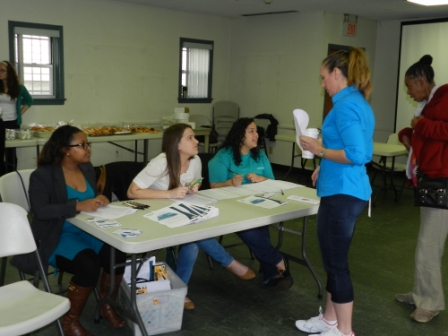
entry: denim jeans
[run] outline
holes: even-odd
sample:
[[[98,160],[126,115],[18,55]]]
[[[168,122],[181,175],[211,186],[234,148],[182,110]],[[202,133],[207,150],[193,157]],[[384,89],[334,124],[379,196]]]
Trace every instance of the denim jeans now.
[[[326,288],[327,292],[331,293],[332,301],[339,304],[348,303],[354,301],[354,296],[348,263],[348,254],[354,231],[357,218],[364,208],[368,201],[361,200],[352,196],[340,194],[321,198],[320,205],[317,217],[317,230],[318,238],[323,260],[324,267],[327,273],[327,283]]]
[[[260,263],[260,267],[263,274],[263,282],[266,283],[272,278],[278,275],[278,271],[276,265],[283,260],[283,255],[271,245],[268,226],[264,226],[258,228],[237,232],[238,235],[253,253]]]
[[[233,260],[233,258],[215,238],[210,238],[182,245],[179,251],[177,265],[176,273],[185,284],[189,282],[198,253],[200,248],[218,262],[224,267],[228,267]]]

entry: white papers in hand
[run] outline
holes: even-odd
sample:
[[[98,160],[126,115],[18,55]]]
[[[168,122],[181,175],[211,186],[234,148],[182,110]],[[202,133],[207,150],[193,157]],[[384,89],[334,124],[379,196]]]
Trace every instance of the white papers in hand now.
[[[82,211],[82,213],[88,215],[88,216],[97,217],[105,219],[116,219],[133,213],[137,211],[138,210],[127,207],[124,207],[112,205],[108,205],[103,207],[98,208],[97,211],[93,212]]]
[[[297,137],[304,134],[304,133],[308,126],[309,120],[309,118],[308,113],[301,109],[295,109],[293,112],[294,121],[295,125],[296,133]]]
[[[176,202],[171,205],[162,209],[144,215],[144,217],[157,222],[171,228],[178,227],[206,220],[219,215],[219,209],[212,206],[192,204],[185,202]]]

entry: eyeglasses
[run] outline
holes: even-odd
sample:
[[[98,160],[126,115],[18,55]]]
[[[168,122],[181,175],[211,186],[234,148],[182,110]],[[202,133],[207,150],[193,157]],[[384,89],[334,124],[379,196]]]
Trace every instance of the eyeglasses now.
[[[91,147],[91,142],[85,142],[87,143],[83,143],[75,144],[67,146],[68,147],[79,147],[77,146],[84,148],[82,149],[86,150]]]

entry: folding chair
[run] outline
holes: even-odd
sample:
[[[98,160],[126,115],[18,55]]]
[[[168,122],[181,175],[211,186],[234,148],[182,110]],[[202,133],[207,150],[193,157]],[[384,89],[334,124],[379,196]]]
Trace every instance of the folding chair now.
[[[7,203],[0,203],[0,213],[2,213],[0,220],[0,257],[11,256],[21,254],[34,253],[36,258],[40,273],[45,285],[47,292],[42,291],[35,287],[27,281],[20,281],[0,287],[0,336],[7,336],[22,335],[41,328],[57,320],[58,329],[59,335],[63,336],[64,334],[62,327],[58,319],[70,309],[70,303],[68,299],[51,293],[42,264],[27,217],[27,212],[21,207],[15,204]]]

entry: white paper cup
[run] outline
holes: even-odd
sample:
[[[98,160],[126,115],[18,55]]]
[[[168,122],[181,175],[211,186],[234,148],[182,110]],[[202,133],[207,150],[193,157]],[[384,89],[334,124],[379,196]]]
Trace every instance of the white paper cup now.
[[[308,128],[310,129],[306,129],[303,135],[306,136],[313,137],[311,138],[317,139],[319,135],[319,130],[316,128]],[[302,150],[302,158],[307,159],[314,159],[314,154],[311,152],[307,150]]]

